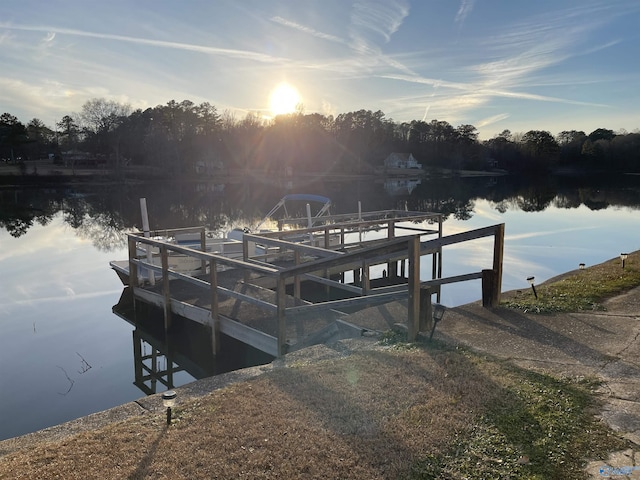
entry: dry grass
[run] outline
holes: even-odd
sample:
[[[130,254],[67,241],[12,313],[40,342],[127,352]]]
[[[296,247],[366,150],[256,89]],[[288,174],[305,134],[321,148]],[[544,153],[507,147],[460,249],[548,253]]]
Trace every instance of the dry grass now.
[[[597,452],[602,456],[622,444],[591,416],[588,386],[571,384],[521,370],[465,351],[435,344],[401,348],[392,347],[354,353],[349,357],[277,369],[250,381],[233,385],[175,409],[174,423],[167,429],[164,415],[146,415],[55,443],[45,444],[0,458],[0,478],[57,478],[72,479],[107,478],[137,479],[148,478],[353,478],[581,478],[583,460]]]
[[[547,313],[604,310],[602,302],[606,299],[640,285],[640,252],[634,252],[626,259],[624,270],[620,259],[616,258],[548,281],[536,288],[538,298],[536,299],[531,289],[523,291],[508,299],[503,302],[504,306],[533,313]]]

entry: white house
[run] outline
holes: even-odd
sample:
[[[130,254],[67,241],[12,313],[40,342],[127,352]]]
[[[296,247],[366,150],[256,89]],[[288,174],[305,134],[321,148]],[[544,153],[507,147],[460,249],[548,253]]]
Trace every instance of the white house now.
[[[384,161],[385,169],[422,169],[422,164],[418,163],[411,153],[391,153]]]

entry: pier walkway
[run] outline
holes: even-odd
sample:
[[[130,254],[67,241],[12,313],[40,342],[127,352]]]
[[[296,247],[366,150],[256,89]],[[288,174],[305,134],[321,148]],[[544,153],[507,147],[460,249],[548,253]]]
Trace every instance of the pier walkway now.
[[[346,313],[399,300],[408,301],[406,326],[410,339],[415,339],[418,332],[430,329],[433,296],[438,301],[442,284],[478,279],[482,279],[483,305],[498,305],[501,282],[504,228],[501,224],[447,236],[442,235],[442,216],[431,213],[387,210],[358,215],[355,219],[342,215],[324,217],[324,224],[308,228],[244,234],[242,244],[242,259],[207,251],[204,233],[199,250],[133,233],[129,235],[129,256],[127,274],[138,281],[130,282],[134,299],[163,308],[166,331],[170,329],[174,314],[210,327],[213,352],[218,352],[222,333],[276,357],[321,341],[338,325],[349,328],[343,319]],[[447,278],[442,277],[443,247],[493,237],[493,256],[488,260],[486,268]],[[200,274],[187,274],[172,266],[179,257],[201,265]],[[154,258],[149,259],[146,249],[156,252]],[[354,333],[362,330],[352,326]]]

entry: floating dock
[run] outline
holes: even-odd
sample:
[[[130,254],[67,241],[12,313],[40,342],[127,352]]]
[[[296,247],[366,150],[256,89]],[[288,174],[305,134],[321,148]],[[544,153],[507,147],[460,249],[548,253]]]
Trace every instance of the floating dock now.
[[[349,323],[348,314],[356,310],[399,300],[408,300],[406,325],[409,341],[415,340],[419,331],[428,331],[431,327],[432,296],[439,302],[441,285],[482,278],[483,305],[497,306],[501,289],[504,223],[448,236],[442,235],[442,215],[432,213],[385,210],[349,215],[334,215],[323,217],[323,224],[309,228],[291,229],[285,228],[305,219],[281,221],[279,231],[256,234],[247,233],[243,235],[241,259],[206,251],[204,229],[199,250],[144,236],[141,232],[128,234],[129,259],[122,262],[112,262],[112,266],[131,287],[134,299],[164,309],[164,329],[170,330],[173,316],[177,315],[209,327],[213,352],[218,352],[221,334],[232,337],[277,358],[290,351],[323,341],[342,328],[358,335],[363,329]],[[493,256],[487,269],[447,278],[442,277],[442,247],[480,239],[493,236]],[[186,274],[171,268],[170,257],[185,256],[200,263],[199,273]],[[426,261],[431,268],[430,279],[420,280],[421,264]],[[139,252],[148,248],[157,253],[155,261]]]

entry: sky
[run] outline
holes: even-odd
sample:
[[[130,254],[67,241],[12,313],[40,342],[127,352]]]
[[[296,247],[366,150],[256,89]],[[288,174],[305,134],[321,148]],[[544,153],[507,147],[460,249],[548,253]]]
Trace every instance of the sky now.
[[[360,110],[382,111],[387,119],[399,122],[442,120],[454,125],[474,124],[483,140],[508,129],[512,132],[582,130],[587,134],[598,128],[632,132],[640,129],[640,0],[322,0],[49,0],[0,1],[0,113],[10,113],[26,124],[36,117],[52,128],[65,115],[74,115],[91,99],[102,98],[129,105],[136,110],[188,99],[196,104],[206,102],[240,120],[250,113],[268,118],[296,106],[304,112],[334,115]],[[277,89],[282,93],[274,106],[271,97]]]

